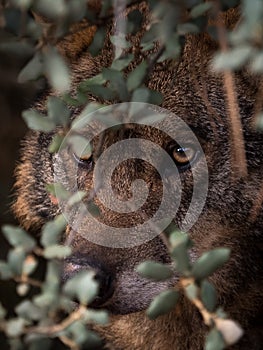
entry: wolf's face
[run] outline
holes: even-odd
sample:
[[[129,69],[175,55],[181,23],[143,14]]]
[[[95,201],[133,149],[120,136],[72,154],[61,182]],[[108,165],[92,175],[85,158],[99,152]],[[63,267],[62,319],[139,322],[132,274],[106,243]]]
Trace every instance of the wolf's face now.
[[[106,130],[102,137],[95,137],[92,142],[92,156],[87,159],[78,158],[70,149],[62,156],[67,169],[77,169],[74,173],[74,185],[90,194],[100,174],[94,170],[101,155],[111,146],[121,141],[140,139],[151,141],[142,150],[146,156],[155,154],[150,144],[158,145],[167,153],[178,170],[176,174],[169,167],[160,175],[149,162],[135,157],[120,162],[113,172],[111,179],[111,192],[104,192],[104,198],[114,195],[118,201],[125,203],[132,199],[136,189],[133,185],[137,179],[144,181],[148,189],[146,200],[138,210],[131,210],[128,214],[108,209],[95,195],[93,200],[100,210],[100,216],[98,220],[109,227],[122,228],[134,227],[153,217],[161,203],[164,183],[175,191],[168,194],[169,203],[175,203],[180,192],[181,198],[173,221],[180,226],[183,222],[193,195],[194,176],[199,186],[199,198],[206,201],[202,210],[198,202],[194,203],[192,218],[195,223],[189,228],[189,233],[195,244],[190,257],[195,260],[202,252],[217,247],[230,247],[232,251],[230,260],[222,270],[212,276],[211,280],[216,285],[219,295],[219,301],[231,315],[237,319],[246,327],[251,323],[256,322],[259,297],[260,276],[259,265],[262,258],[260,252],[262,221],[262,211],[254,203],[262,183],[262,136],[253,127],[253,120],[255,95],[258,91],[257,83],[249,81],[246,73],[239,73],[235,79],[240,114],[243,126],[248,174],[246,178],[235,179],[232,174],[238,170],[233,168],[233,147],[224,88],[222,78],[210,69],[211,56],[215,49],[215,44],[204,36],[188,37],[180,63],[165,62],[157,65],[150,78],[149,87],[162,92],[164,99],[162,107],[173,113],[187,124],[198,143],[182,131],[171,118],[161,126],[174,131],[176,139],[172,139],[158,128],[134,124],[115,130]],[[92,227],[89,217],[82,217],[77,226],[69,225],[65,237],[65,244],[72,246],[73,254],[65,261],[64,279],[83,269],[94,269],[100,284],[100,292],[93,307],[105,307],[114,315],[112,326],[104,332],[107,339],[112,339],[118,349],[140,349],[143,343],[137,333],[147,337],[149,346],[157,346],[160,334],[167,336],[166,331],[158,331],[159,327],[165,327],[165,322],[156,326],[145,319],[140,311],[145,310],[154,296],[170,285],[176,285],[178,278],[177,274],[167,282],[157,283],[139,277],[134,268],[146,259],[170,264],[171,260],[162,236],[158,235],[140,244],[124,248],[98,244],[89,238],[90,231],[95,238],[102,234],[96,226]],[[47,149],[52,136],[34,132],[26,140],[23,153],[23,162],[18,171],[18,199],[15,206],[16,213],[25,227],[33,229],[59,212],[59,207],[53,203],[45,191],[45,184],[54,181],[54,160]],[[168,332],[182,342],[185,336],[195,331],[199,340],[202,327],[199,317],[183,299],[177,313],[182,313],[182,322],[176,316],[170,320],[174,328]],[[95,59],[85,52],[71,67],[75,73],[73,86],[82,79],[97,74],[100,67],[109,65],[112,58],[110,52],[106,51]],[[209,178],[207,194],[205,187],[206,165],[208,170]],[[170,345],[163,339],[163,348]],[[195,349],[189,345],[180,348]],[[107,163],[114,162],[114,155]],[[107,173],[107,166],[100,171]],[[56,163],[62,162],[57,155]],[[162,159],[157,160],[162,167]],[[131,331],[130,340],[127,335]]]

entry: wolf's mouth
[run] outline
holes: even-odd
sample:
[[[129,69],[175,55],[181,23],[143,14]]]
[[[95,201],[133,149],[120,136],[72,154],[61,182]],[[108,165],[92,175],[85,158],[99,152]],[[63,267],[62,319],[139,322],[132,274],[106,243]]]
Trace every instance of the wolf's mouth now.
[[[98,282],[99,286],[98,294],[97,295],[90,305],[92,307],[99,308],[103,306],[112,296],[114,291],[114,278],[111,273],[97,263],[93,261],[93,260],[79,254],[71,256],[65,260],[63,272],[62,277],[62,281],[65,282],[72,277],[78,273],[82,271],[94,271],[94,279]]]

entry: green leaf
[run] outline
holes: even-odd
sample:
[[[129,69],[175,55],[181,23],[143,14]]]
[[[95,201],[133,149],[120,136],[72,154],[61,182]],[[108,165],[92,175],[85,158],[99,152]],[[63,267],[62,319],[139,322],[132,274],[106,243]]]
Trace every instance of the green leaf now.
[[[226,262],[228,261],[230,254],[230,249],[226,248],[217,248],[203,254],[194,264],[192,270],[192,274],[195,279],[200,280],[201,280],[211,275],[218,269]]]
[[[189,300],[192,300],[196,299],[196,298],[198,294],[198,289],[196,285],[194,284],[189,284],[185,289],[186,294]]]
[[[85,312],[83,319],[85,322],[99,324],[104,325],[108,324],[109,320],[109,319],[108,315],[106,311],[102,311],[89,309]]]
[[[34,110],[26,110],[22,112],[22,116],[26,123],[29,128],[33,130],[46,132],[50,132],[55,129],[56,125],[55,124],[52,120],[38,112]]]
[[[144,87],[140,87],[135,90],[134,91],[132,95],[131,101],[134,102],[150,103],[151,104],[159,105],[162,103],[163,99],[163,97],[161,93],[157,91]]]
[[[141,45],[144,49],[145,51],[145,46],[154,44],[154,42],[158,40],[159,32],[160,32],[160,28],[159,23],[154,23],[150,25],[150,28],[146,31],[141,40]]]
[[[147,71],[148,66],[146,61],[144,61],[138,65],[128,76],[127,81],[127,87],[129,91],[131,91],[139,87],[145,78]]]
[[[72,22],[77,22],[79,21],[85,16],[86,12],[87,1],[85,0],[75,0],[67,3],[69,15]]]
[[[100,104],[95,102],[91,102],[86,106],[82,112],[73,122],[71,126],[71,129],[74,130],[82,130],[82,128],[87,126],[87,124],[90,120],[93,115],[93,112],[97,111],[104,106]],[[86,117],[90,115],[90,119]]]
[[[193,18],[196,18],[205,14],[205,12],[206,12],[211,9],[212,5],[213,5],[212,2],[203,2],[193,7],[190,12],[190,16]]]
[[[116,92],[121,100],[122,101],[127,101],[129,97],[127,89],[125,80],[124,79],[123,72],[118,71],[111,68],[103,68],[102,73],[105,78],[110,81],[109,87],[111,90]]]
[[[71,325],[67,328],[66,333],[76,344],[81,345],[82,350],[83,349],[92,349],[97,348],[95,349],[101,348],[101,340],[97,334],[87,329],[86,325],[85,325],[80,321],[76,321]]]
[[[134,59],[134,55],[132,54],[128,54],[128,55],[119,59],[113,61],[111,67],[114,70],[121,71],[127,67],[132,61]]]
[[[33,300],[34,304],[42,308],[46,307],[52,310],[58,308],[59,304],[57,299],[58,297],[61,280],[61,264],[60,260],[59,262],[55,260],[48,261],[44,284],[42,284],[41,293],[33,298]]]
[[[55,293],[51,293],[45,292],[45,293],[35,296],[33,300],[35,305],[43,309],[43,308],[47,308],[54,304],[55,300],[56,296],[57,297]]]
[[[113,45],[119,48],[123,49],[127,49],[131,47],[131,43],[127,41],[125,35],[122,33],[117,34],[119,35],[114,35],[110,36],[110,40]]]
[[[58,287],[60,283],[61,279],[61,263],[53,260],[47,262],[47,269],[45,279],[45,284],[43,290],[51,293],[55,293],[58,291]]]
[[[179,231],[175,231],[169,237],[172,248],[171,257],[175,260],[176,264],[176,268],[177,270],[185,275],[189,275],[191,267],[191,266],[188,254],[188,250],[191,246],[191,242],[188,235]]]
[[[103,77],[102,73],[101,73],[97,75],[88,79],[83,80],[79,85],[79,89],[82,91],[89,91],[90,87],[94,85],[102,85],[106,83],[106,79]]]
[[[186,35],[192,33],[197,34],[195,33],[199,33],[199,28],[193,23],[192,23],[188,22],[190,23],[186,23],[178,24],[178,26],[177,31],[179,35]]]
[[[64,136],[59,134],[55,134],[52,138],[52,140],[48,148],[48,151],[53,154],[54,153],[58,152],[62,145],[65,138],[64,137]]]
[[[13,277],[14,275],[13,271],[11,269],[7,263],[2,261],[0,261],[0,276],[2,280],[7,280]]]
[[[104,86],[98,85],[92,85],[91,87],[90,85],[89,91],[95,96],[104,100],[113,100],[116,96],[116,94],[109,88]]]
[[[8,264],[11,269],[15,275],[21,275],[22,273],[23,266],[26,255],[24,249],[20,246],[19,246],[14,249],[10,250],[8,253]]]
[[[12,319],[6,323],[6,334],[10,337],[17,337],[21,335],[22,335],[25,324],[25,320],[24,320],[21,318],[14,318],[16,319]]]
[[[45,247],[51,246],[57,244],[60,239],[60,236],[65,229],[67,224],[67,222],[62,214],[54,218],[56,219],[45,224],[42,230],[41,238],[40,240],[41,244]]]
[[[223,338],[221,334],[218,330],[214,328],[208,333],[205,344],[205,350],[223,350],[225,347],[225,343]]]
[[[70,136],[69,136],[67,141],[71,146],[73,150],[73,151],[78,158],[83,158],[87,159],[91,157],[92,153],[92,147],[90,143],[84,136],[78,135],[72,135]]]
[[[69,118],[71,113],[67,106],[63,100],[55,96],[50,96],[47,103],[48,113],[49,118],[57,125],[67,126],[69,122]]]
[[[83,94],[84,98],[84,102],[80,101],[79,100],[78,98],[73,98],[70,93],[66,92],[68,93],[64,93],[62,97],[61,97],[66,104],[74,107],[78,107],[83,105],[85,103],[86,99],[86,95]],[[79,84],[78,88],[80,86]]]
[[[39,0],[34,2],[36,4],[34,4],[36,12],[41,14],[49,18],[50,19],[57,20],[58,16],[60,18],[64,17],[67,13],[67,7],[64,0],[55,0],[57,1],[49,0]]]
[[[11,245],[15,247],[20,246],[26,251],[30,251],[31,250],[35,247],[36,243],[36,241],[31,237],[22,229],[21,228],[10,225],[5,225],[2,227],[2,231],[5,237]]]
[[[43,73],[44,68],[43,61],[43,57],[41,53],[37,52],[34,56],[20,72],[18,76],[18,82],[20,83],[24,83],[31,80],[35,80],[39,78]]]
[[[218,71],[229,70],[238,69],[244,65],[249,59],[251,56],[253,52],[253,48],[249,45],[239,45],[239,46],[226,52],[221,52],[215,55],[212,62],[213,68]]]
[[[151,104],[160,105],[163,101],[163,97],[162,93],[158,92],[160,91],[150,90],[150,93],[148,102]]]
[[[71,253],[71,249],[69,246],[65,246],[57,244],[53,244],[55,245],[51,245],[45,248],[43,252],[43,256],[47,259],[53,259],[55,258],[62,259],[70,255]]]
[[[147,103],[149,102],[150,94],[150,90],[148,88],[144,87],[140,87],[136,89],[135,89],[132,95],[131,102],[136,102]]]
[[[89,202],[87,206],[87,208],[90,214],[94,217],[95,217],[95,218],[100,216],[101,214],[99,207],[92,201],[93,202]]]
[[[70,194],[61,183],[54,183],[50,184],[47,184],[46,187],[47,191],[55,197],[62,200],[67,200],[70,196]]]
[[[71,196],[67,203],[68,205],[72,207],[73,206],[76,204],[77,204],[82,201],[85,197],[86,195],[87,197],[87,192],[85,191],[77,191],[76,193]]]
[[[156,281],[163,281],[168,279],[172,277],[173,273],[173,271],[167,266],[163,264],[155,262],[156,261],[146,261],[137,266],[136,271],[141,275],[144,277],[155,280]]]
[[[91,44],[89,45],[88,50],[91,54],[93,56],[99,55],[98,54],[102,48],[104,43],[106,32],[104,27],[100,27],[96,32],[93,38],[93,40]]]
[[[148,42],[150,43],[143,43],[141,44],[142,50],[142,52],[152,50],[154,47],[155,46],[153,42]]]
[[[98,292],[98,284],[94,279],[94,272],[90,271],[81,271],[75,276],[71,279],[66,282],[63,288],[65,293],[70,296],[73,297],[77,297],[77,298],[81,303],[82,304],[86,305],[93,301],[96,296]]]
[[[86,339],[86,332],[84,323],[82,322],[82,318],[81,320],[78,320],[69,325],[69,327],[68,327],[61,332],[58,333],[58,336],[64,336],[68,337],[74,341],[74,343],[78,344],[79,345],[83,345]]]
[[[216,315],[220,318],[224,319],[225,318],[226,320],[227,316],[226,312],[221,308],[223,307],[218,307],[216,311]]]
[[[146,312],[149,318],[151,319],[155,319],[159,316],[163,315],[171,311],[175,306],[178,300],[179,296],[179,292],[178,292],[174,290],[166,290],[158,295],[151,303],[149,307]]]
[[[23,301],[15,307],[15,311],[18,316],[27,320],[33,320],[35,321],[40,320],[45,316],[45,312],[44,309],[35,305],[30,301],[28,300],[24,300],[26,301]]]
[[[70,72],[68,66],[62,57],[55,48],[51,47],[50,46],[46,52],[45,51],[44,57],[44,61],[45,73],[50,83],[54,90],[60,92],[58,93],[63,93],[70,89],[71,80],[70,77]]]
[[[262,73],[263,71],[263,52],[258,52],[260,53],[255,54],[251,63],[250,62],[250,66],[253,72],[258,73]]]
[[[201,284],[201,299],[204,305],[209,312],[214,312],[216,305],[217,301],[217,297],[215,287],[210,283],[208,281],[204,280]]]
[[[176,33],[172,33],[167,39],[165,43],[165,50],[160,57],[157,62],[162,62],[167,59],[174,59],[178,58],[178,57],[181,52],[181,45],[178,34]]]

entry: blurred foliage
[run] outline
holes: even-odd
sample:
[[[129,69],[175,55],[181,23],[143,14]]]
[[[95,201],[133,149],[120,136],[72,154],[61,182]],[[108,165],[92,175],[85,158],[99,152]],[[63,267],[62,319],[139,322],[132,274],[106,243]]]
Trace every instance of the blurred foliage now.
[[[54,96],[48,97],[46,117],[34,109],[23,111],[23,118],[30,129],[46,132],[56,131],[49,149],[51,153],[57,152],[71,126],[75,133],[70,141],[77,155],[84,148],[85,140],[78,132],[76,121],[71,124],[71,111],[76,107],[86,106],[86,112],[100,108],[101,104],[89,101],[89,93],[101,100],[111,102],[135,101],[161,105],[162,99],[161,94],[148,88],[145,83],[155,64],[164,60],[179,59],[186,34],[199,34],[206,30],[218,40],[221,48],[214,57],[213,68],[220,71],[235,70],[245,67],[255,74],[261,74],[263,70],[263,2],[259,0],[228,1],[224,0],[212,1],[191,0],[183,1],[166,1],[148,0],[152,18],[141,40],[141,50],[147,53],[147,58],[130,71],[126,70],[134,60],[130,36],[140,30],[143,16],[136,9],[131,11],[125,20],[117,20],[120,29],[110,36],[115,55],[110,67],[104,69],[96,76],[81,82],[74,93],[70,92],[71,70],[59,49],[62,38],[71,32],[72,25],[82,20],[88,26],[95,25],[97,29],[89,49],[90,53],[94,56],[99,54],[105,40],[107,25],[126,8],[141,1],[103,1],[100,9],[87,5],[87,0],[1,0],[0,5],[0,23],[6,39],[0,42],[0,52],[22,57],[27,62],[18,75],[18,82],[37,81],[43,76],[47,79]],[[99,337],[86,326],[92,323],[107,324],[107,312],[92,310],[87,306],[96,297],[98,286],[91,272],[83,272],[61,286],[60,278],[63,259],[70,254],[70,248],[59,243],[67,224],[61,215],[54,220],[47,223],[42,230],[39,244],[28,233],[19,227],[5,226],[1,229],[11,247],[6,260],[0,262],[1,280],[15,280],[17,293],[23,298],[10,314],[0,305],[0,330],[5,333],[11,349],[47,349],[51,347],[53,338],[57,338],[69,348],[76,349],[84,347],[93,349],[100,342]],[[243,331],[217,307],[216,290],[206,279],[226,262],[230,253],[226,248],[219,248],[203,254],[193,265],[190,261],[188,253],[191,243],[187,235],[173,230],[169,237],[171,256],[181,277],[179,285],[174,288],[163,292],[153,300],[147,311],[148,316],[153,319],[174,308],[182,292],[199,309],[206,325],[210,328],[206,341],[205,350],[218,350],[237,342]],[[215,18],[221,9],[225,10],[240,5],[240,20],[234,30],[229,31],[224,27],[208,24],[208,14]],[[170,278],[174,271],[165,265],[149,261],[137,267],[138,273],[153,280],[160,281]],[[84,197],[85,193],[69,194],[58,184],[50,184],[47,190],[74,205]],[[46,270],[43,279],[34,279],[40,259],[46,260]],[[256,125],[262,129],[262,113],[257,116]],[[89,156],[92,147],[85,144],[85,156]],[[106,125],[110,124],[110,120],[105,120]]]

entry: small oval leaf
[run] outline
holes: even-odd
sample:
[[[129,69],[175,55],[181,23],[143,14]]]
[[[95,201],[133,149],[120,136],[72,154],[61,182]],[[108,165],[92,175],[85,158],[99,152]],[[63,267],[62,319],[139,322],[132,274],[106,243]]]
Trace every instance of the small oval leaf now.
[[[175,306],[178,300],[179,296],[179,292],[178,292],[174,290],[166,290],[158,295],[151,303],[149,307],[146,312],[149,318],[151,319],[155,319],[159,316],[163,315],[171,311]]]
[[[94,279],[94,272],[90,271],[81,271],[75,276],[66,282],[63,288],[65,293],[70,296],[73,297],[77,297],[80,302],[85,305],[88,304],[93,301],[96,296],[98,292],[98,288],[99,288],[98,284]]]
[[[195,263],[193,267],[192,272],[193,277],[197,279],[197,280],[201,280],[209,276],[222,266],[224,263],[228,261],[230,254],[230,249],[226,248],[218,248],[213,250],[212,250],[203,254]]]
[[[22,112],[22,116],[26,123],[29,128],[33,130],[46,132],[50,132],[55,129],[56,125],[55,124],[52,120],[38,112],[34,110],[26,110]]]
[[[138,273],[144,277],[155,280],[156,281],[162,281],[172,277],[173,273],[173,271],[167,266],[163,264],[152,261],[146,261],[142,263],[136,268],[136,269]]]
[[[213,312],[215,309],[217,301],[217,297],[215,288],[212,284],[205,280],[201,282],[201,299],[204,305],[208,311]]]
[[[55,258],[62,259],[70,255],[71,253],[71,248],[68,246],[64,246],[56,244],[49,246],[48,247],[44,249],[43,256],[47,259],[51,259]]]

